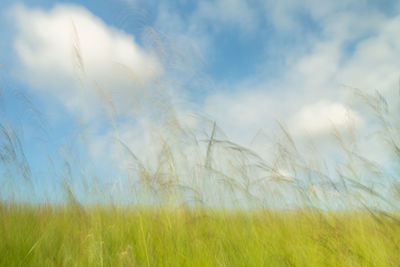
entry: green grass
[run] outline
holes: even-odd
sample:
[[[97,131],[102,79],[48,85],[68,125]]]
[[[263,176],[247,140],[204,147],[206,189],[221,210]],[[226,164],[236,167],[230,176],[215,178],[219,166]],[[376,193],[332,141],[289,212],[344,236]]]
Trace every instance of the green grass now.
[[[10,205],[3,205],[0,210],[0,266],[7,266],[397,266],[400,262],[400,224],[392,217],[357,212],[275,211],[233,211],[209,209],[163,208],[107,208],[103,207],[82,209],[70,207],[33,207]]]

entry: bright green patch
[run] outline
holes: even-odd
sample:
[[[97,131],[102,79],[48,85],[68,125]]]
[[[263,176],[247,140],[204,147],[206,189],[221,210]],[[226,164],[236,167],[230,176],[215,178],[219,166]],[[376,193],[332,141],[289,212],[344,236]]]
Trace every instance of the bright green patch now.
[[[3,206],[0,210],[0,266],[7,266],[397,266],[400,262],[400,224],[394,218],[382,215],[372,216],[366,213],[328,213],[305,211],[288,212],[278,211],[227,211],[207,209],[202,210],[135,208],[130,209],[114,208],[98,208],[84,209],[61,207],[46,207],[34,208],[11,206]]]

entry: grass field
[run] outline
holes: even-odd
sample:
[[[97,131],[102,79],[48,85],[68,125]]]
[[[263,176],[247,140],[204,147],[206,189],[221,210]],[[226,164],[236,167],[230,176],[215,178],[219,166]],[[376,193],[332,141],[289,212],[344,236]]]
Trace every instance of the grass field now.
[[[51,207],[47,206],[33,207],[10,205],[3,205],[0,210],[0,266],[7,266],[397,266],[400,262],[400,224],[395,218],[382,214],[373,215],[362,212],[320,212],[308,210],[286,211],[235,211],[204,209],[170,208],[116,208],[94,207],[85,209],[78,207]]]

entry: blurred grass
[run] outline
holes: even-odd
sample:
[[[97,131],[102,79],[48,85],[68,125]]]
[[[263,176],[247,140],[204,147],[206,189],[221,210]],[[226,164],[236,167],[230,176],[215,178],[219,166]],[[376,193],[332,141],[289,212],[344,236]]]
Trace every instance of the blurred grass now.
[[[257,210],[238,211],[207,208],[203,209],[142,207],[130,208],[97,206],[83,210],[72,206],[32,206],[9,204],[2,204],[0,211],[0,266],[7,266],[397,266],[400,261],[400,224],[392,217],[377,214],[373,216],[365,212],[327,212],[308,210],[285,211]]]

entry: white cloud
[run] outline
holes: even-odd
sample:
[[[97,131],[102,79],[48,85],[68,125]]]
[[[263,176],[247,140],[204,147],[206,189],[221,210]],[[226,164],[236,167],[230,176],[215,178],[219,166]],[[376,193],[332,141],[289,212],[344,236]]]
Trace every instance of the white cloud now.
[[[14,46],[20,61],[22,69],[21,75],[31,83],[35,89],[53,95],[72,112],[88,117],[94,114],[99,106],[99,95],[94,82],[109,90],[111,95],[118,101],[124,101],[128,95],[127,91],[139,84],[147,84],[158,78],[162,72],[162,67],[153,53],[145,50],[136,43],[134,37],[107,25],[87,10],[79,6],[69,5],[58,5],[50,10],[32,9],[18,4],[13,10],[13,19],[16,26],[16,34]]]
[[[347,84],[364,89],[376,90],[377,89],[388,91],[396,88],[400,73],[400,63],[398,59],[400,56],[400,37],[399,33],[400,25],[400,16],[393,18],[384,22],[378,32],[361,41],[356,45],[354,53],[350,58],[343,68],[339,70],[338,79]]]
[[[357,128],[362,125],[362,118],[353,110],[340,103],[322,100],[316,103],[304,106],[294,115],[290,121],[289,129],[291,129],[295,135],[306,135],[315,136],[333,133],[334,127],[343,130],[354,126]]]
[[[316,45],[310,55],[306,55],[300,59],[295,66],[294,71],[292,75],[294,76],[297,71],[297,76],[296,78],[301,81],[303,87],[308,89],[312,89],[316,88],[318,89],[326,87],[327,84],[332,83],[336,73],[338,70],[342,54],[339,45],[335,42],[321,42]]]

